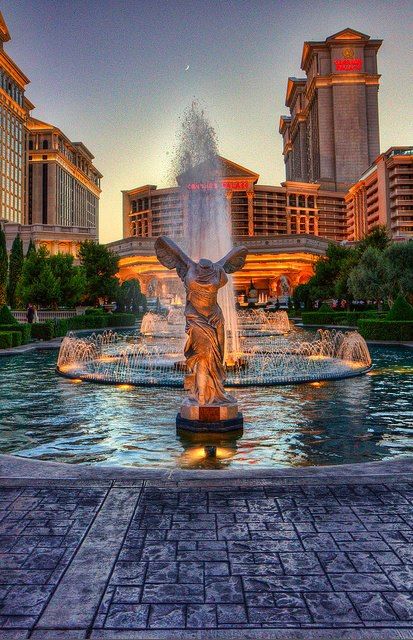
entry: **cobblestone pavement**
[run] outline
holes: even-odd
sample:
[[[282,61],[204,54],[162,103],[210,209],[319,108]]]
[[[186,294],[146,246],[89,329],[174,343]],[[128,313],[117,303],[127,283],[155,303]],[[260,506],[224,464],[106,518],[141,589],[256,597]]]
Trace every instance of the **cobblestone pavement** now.
[[[0,639],[43,638],[197,638],[413,638],[413,476],[394,479],[383,477],[365,477],[360,480],[280,479],[169,481],[4,480],[0,492]]]

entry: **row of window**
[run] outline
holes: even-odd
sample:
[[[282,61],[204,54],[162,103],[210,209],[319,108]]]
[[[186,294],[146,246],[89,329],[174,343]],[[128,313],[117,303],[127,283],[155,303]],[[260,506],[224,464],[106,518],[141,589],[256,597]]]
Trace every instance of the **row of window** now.
[[[63,226],[76,226],[92,228],[96,228],[98,211],[98,199],[87,189],[77,181],[74,177],[58,166],[57,169],[57,202],[56,223]]]
[[[4,69],[0,69],[0,87],[18,104],[22,107],[23,105],[24,92],[22,90],[6,72]]]

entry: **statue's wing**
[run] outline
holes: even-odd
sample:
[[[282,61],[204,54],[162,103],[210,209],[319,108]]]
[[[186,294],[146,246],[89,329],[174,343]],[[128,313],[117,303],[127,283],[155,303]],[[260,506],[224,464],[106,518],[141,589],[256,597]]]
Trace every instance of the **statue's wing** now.
[[[160,263],[169,269],[176,269],[179,276],[182,280],[184,278],[189,268],[194,263],[180,248],[180,247],[169,238],[164,236],[157,237],[155,244],[155,249],[156,255]]]
[[[227,255],[216,263],[223,268],[226,273],[233,273],[240,270],[244,267],[246,258],[248,251],[246,247],[237,247],[231,250]]]

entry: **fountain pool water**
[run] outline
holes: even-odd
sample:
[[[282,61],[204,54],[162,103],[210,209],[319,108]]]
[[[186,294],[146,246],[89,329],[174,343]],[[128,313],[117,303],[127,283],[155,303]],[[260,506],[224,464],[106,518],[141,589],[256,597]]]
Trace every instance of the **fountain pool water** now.
[[[259,386],[231,389],[244,413],[244,433],[242,437],[216,441],[216,455],[214,459],[205,455],[206,440],[192,440],[175,434],[176,407],[185,392],[175,388],[136,387],[125,384],[107,385],[83,383],[78,379],[69,379],[55,375],[56,351],[35,351],[0,359],[0,452],[47,460],[95,465],[130,465],[138,467],[179,468],[231,468],[241,471],[258,467],[333,465],[389,459],[413,454],[411,431],[413,412],[411,401],[413,390],[413,349],[372,345],[372,369],[363,376],[334,381],[316,381],[301,385]],[[298,330],[302,341],[312,341],[311,333]]]

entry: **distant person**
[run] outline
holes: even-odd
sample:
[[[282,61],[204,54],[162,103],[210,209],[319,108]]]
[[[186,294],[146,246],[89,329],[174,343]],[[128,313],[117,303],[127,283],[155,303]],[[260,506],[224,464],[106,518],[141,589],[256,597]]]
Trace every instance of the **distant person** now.
[[[39,318],[37,309],[36,305],[33,305],[34,314],[33,317],[33,323],[39,323]]]
[[[27,309],[26,315],[27,319],[28,324],[32,324],[34,319],[35,311],[34,307],[32,303],[29,303]]]

